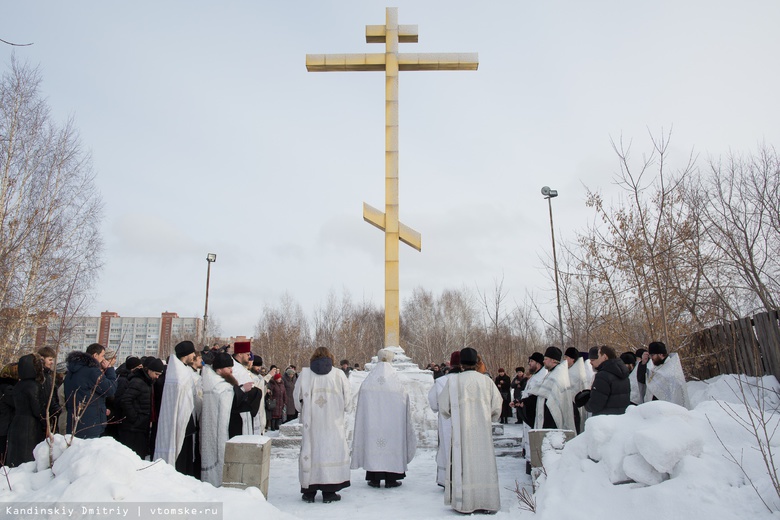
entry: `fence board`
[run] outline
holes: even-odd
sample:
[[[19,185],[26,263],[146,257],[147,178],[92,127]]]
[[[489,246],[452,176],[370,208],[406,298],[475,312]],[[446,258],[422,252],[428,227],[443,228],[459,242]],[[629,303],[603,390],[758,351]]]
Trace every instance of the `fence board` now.
[[[752,318],[744,318],[716,325],[700,331],[692,335],[686,349],[688,356],[682,359],[685,371],[689,376],[705,379],[728,373],[742,373],[753,376],[762,376],[766,374],[774,374],[780,381],[780,311],[775,310],[757,314]]]

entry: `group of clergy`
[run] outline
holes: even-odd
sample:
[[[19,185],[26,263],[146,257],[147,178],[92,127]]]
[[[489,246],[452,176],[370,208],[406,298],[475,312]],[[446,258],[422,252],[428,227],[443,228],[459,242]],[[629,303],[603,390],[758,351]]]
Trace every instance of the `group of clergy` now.
[[[369,487],[399,487],[416,450],[416,435],[412,426],[410,397],[392,364],[394,352],[386,348],[379,351],[374,365],[359,388],[351,454],[347,444],[345,422],[352,395],[350,382],[327,347],[317,348],[295,384],[293,398],[303,430],[298,473],[304,502],[313,502],[319,490],[325,503],[341,500],[338,491],[350,486],[350,469],[364,468]],[[200,374],[190,366],[194,351],[192,342],[181,342],[169,359],[159,418],[155,458],[162,458],[183,473],[193,475],[217,486],[221,485],[225,443],[231,437],[241,434],[262,434],[265,421],[260,412],[265,391],[263,377],[245,368],[240,355],[249,353],[249,342],[236,342],[233,356],[218,352]],[[444,502],[461,513],[499,511],[500,495],[491,424],[501,416],[503,399],[492,379],[483,373],[478,353],[470,347],[452,353],[450,373],[435,380],[428,396],[430,407],[439,414],[439,449],[437,455],[437,483],[444,488]],[[593,385],[593,372],[606,358],[599,347],[586,359],[573,347],[564,353],[554,345],[529,357],[529,377],[521,398],[525,410],[526,430],[548,428],[582,431],[587,409],[579,409],[574,396]],[[648,354],[625,372],[632,385],[645,384],[640,402],[660,398],[688,406],[680,360],[676,354],[668,355],[664,344],[656,342],[650,344]],[[638,393],[631,390],[632,402]]]
[[[529,458],[528,432],[532,429],[559,429],[570,430],[578,434],[583,431],[588,415],[623,414],[629,405],[637,405],[654,400],[669,401],[684,407],[690,408],[684,376],[679,356],[675,353],[669,355],[663,342],[651,342],[648,348],[616,355],[615,350],[608,346],[594,347],[589,350],[587,361],[576,348],[570,347],[564,353],[555,346],[548,347],[544,354],[535,351],[529,358],[529,378],[517,406],[523,408],[524,424],[524,454]],[[526,469],[530,474],[530,462]]]
[[[168,360],[158,421],[154,458],[161,458],[175,467],[181,473],[193,476],[216,486],[222,485],[225,445],[228,439],[237,435],[263,434],[265,420],[263,403],[265,396],[265,381],[249,361],[250,345],[248,341],[235,341],[233,356],[221,351],[210,354],[199,373],[192,364],[196,354],[194,344],[188,340],[177,344]]]

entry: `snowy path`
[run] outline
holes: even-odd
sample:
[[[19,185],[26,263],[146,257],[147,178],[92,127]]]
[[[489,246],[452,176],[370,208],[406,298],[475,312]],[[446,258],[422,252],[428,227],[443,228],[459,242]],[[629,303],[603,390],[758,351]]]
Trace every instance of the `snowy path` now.
[[[364,470],[352,470],[351,486],[341,491],[342,501],[323,505],[320,493],[315,504],[302,503],[298,478],[298,458],[272,456],[270,472],[269,502],[282,511],[299,518],[314,519],[332,519],[357,518],[368,520],[388,518],[411,519],[434,519],[464,516],[444,505],[443,490],[435,482],[436,472],[435,449],[418,449],[401,487],[392,489],[367,487]],[[522,484],[530,485],[530,480],[525,474],[525,460],[520,458],[505,456],[497,458],[501,491],[501,511],[494,517],[498,518],[511,514],[514,519],[521,512],[513,490],[517,479]],[[521,435],[521,425],[505,425],[507,435]]]

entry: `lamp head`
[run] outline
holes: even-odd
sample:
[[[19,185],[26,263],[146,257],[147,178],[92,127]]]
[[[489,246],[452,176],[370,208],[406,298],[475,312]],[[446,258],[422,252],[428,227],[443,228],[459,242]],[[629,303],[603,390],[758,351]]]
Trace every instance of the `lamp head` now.
[[[216,261],[216,257],[217,255],[213,253],[208,253],[207,256],[207,261],[210,262],[214,262]]]
[[[544,186],[541,190],[542,195],[548,198],[553,198],[558,196],[558,194],[557,190],[553,190],[548,186]]]

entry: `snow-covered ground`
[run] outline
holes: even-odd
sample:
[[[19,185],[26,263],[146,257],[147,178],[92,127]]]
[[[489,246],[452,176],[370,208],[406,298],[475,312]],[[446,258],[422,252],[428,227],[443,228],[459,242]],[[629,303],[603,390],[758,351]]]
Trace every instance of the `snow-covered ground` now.
[[[562,454],[549,453],[545,458],[546,473],[536,494],[537,514],[522,509],[514,493],[515,483],[531,488],[523,459],[510,456],[498,457],[502,506],[496,517],[558,520],[592,518],[606,520],[683,518],[687,520],[747,518],[762,520],[780,518],[780,501],[771,483],[754,437],[730,415],[746,416],[744,406],[738,403],[740,393],[734,376],[723,376],[704,382],[688,383],[695,409],[691,412],[667,403],[650,403],[630,410],[626,415],[590,419],[585,433],[568,443]],[[364,520],[391,518],[449,518],[461,516],[443,504],[442,489],[435,484],[435,450],[421,448],[412,462],[402,487],[388,490],[367,487],[362,470],[352,471],[352,486],[342,491],[342,502],[305,504],[300,499],[296,457],[272,457],[268,502],[257,489],[239,490],[217,488],[181,475],[163,462],[140,461],[130,450],[110,439],[76,440],[66,449],[60,436],[52,452],[54,466],[48,470],[49,450],[42,443],[36,452],[37,460],[0,475],[0,513],[5,518],[73,518],[77,516],[9,514],[5,507],[33,503],[114,503],[152,502],[186,504],[208,502],[222,502],[225,519],[257,518],[300,519],[360,518]],[[751,388],[768,387],[763,400],[764,406],[777,406],[779,385],[773,377],[752,381]],[[505,425],[505,436],[519,435],[520,425]],[[741,461],[742,469],[728,458],[727,449]],[[769,443],[776,451],[780,445],[780,436]],[[771,417],[769,428],[777,427],[778,416]],[[137,510],[131,510],[126,518],[138,518]],[[106,514],[80,517],[106,519]]]

